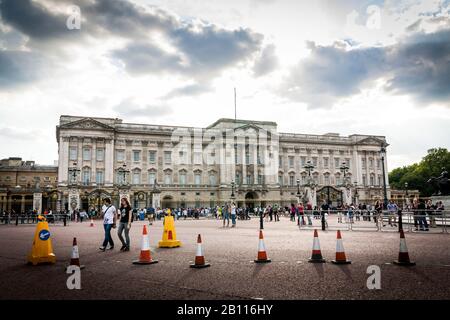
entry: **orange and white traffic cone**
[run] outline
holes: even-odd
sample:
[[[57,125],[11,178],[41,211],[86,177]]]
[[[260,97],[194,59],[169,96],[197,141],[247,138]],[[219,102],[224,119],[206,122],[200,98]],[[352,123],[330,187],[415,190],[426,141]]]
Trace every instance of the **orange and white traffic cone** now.
[[[90,227],[94,227],[94,222],[92,218],[90,220]]]
[[[394,261],[393,263],[397,265],[408,266],[413,266],[417,263],[410,261],[409,255],[403,230],[401,230],[400,233],[400,246],[398,260]]]
[[[267,263],[272,262],[270,261],[272,260],[268,259],[264,243],[263,233],[261,229],[259,233],[259,237],[258,254],[257,259],[254,260],[255,263]]]
[[[312,263],[325,263],[326,261],[327,260],[323,259],[321,252],[317,229],[315,229],[314,232],[314,236],[312,252],[311,258],[308,261]]]
[[[346,257],[342,239],[340,230],[338,230],[337,232],[337,236],[336,255],[336,259],[331,261],[333,262],[331,263],[338,264],[349,264],[352,262],[348,260],[347,261]]]
[[[142,242],[140,255],[139,260],[137,260],[133,261],[133,264],[143,265],[146,264],[153,264],[158,262],[158,260],[153,260],[151,256],[149,238],[147,231],[146,225],[143,226]]]
[[[191,264],[190,265],[191,268],[202,268],[209,267],[210,265],[210,263],[206,262],[203,254],[202,245],[201,235],[199,234],[198,233],[197,244],[197,250],[195,259],[195,263]]]
[[[69,266],[71,265],[75,265],[82,269],[86,266],[82,265],[80,265],[79,252],[77,241],[76,237],[73,238],[73,242],[72,253],[71,258]]]

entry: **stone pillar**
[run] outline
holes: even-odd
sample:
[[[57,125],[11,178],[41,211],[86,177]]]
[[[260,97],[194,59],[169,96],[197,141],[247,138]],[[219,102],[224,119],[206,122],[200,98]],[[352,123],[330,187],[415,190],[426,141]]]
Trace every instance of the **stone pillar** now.
[[[307,194],[307,200],[309,204],[310,202],[313,208],[317,206],[316,188],[312,188],[308,186],[305,187],[305,191]]]
[[[152,195],[152,206],[154,209],[161,208],[161,193],[159,192],[153,192]]]
[[[57,193],[58,197],[57,196],[56,210],[57,212],[61,212],[63,208],[61,207],[63,206],[62,203],[62,197],[60,192]]]
[[[105,143],[105,152],[104,156],[105,170],[105,187],[109,187],[113,186],[114,180],[114,140],[106,140]]]
[[[348,189],[345,187],[341,187],[340,190],[342,191],[343,199],[343,203],[347,205],[350,205],[352,202],[352,191],[349,187]]]
[[[59,137],[59,150],[58,171],[58,183],[61,184],[68,184],[68,179],[69,157],[69,143],[68,138],[63,137]]]
[[[41,214],[42,212],[42,193],[34,193],[33,196],[33,209],[37,211],[38,214]]]
[[[96,170],[97,164],[96,157],[97,159],[96,146],[96,139],[92,139],[91,156],[91,176],[90,181],[92,185],[96,185]]]

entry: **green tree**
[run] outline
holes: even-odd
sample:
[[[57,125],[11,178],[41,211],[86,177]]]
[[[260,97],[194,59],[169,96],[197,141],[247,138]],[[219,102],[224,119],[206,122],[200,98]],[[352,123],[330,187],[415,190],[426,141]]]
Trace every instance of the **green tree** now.
[[[430,178],[439,176],[444,168],[449,171],[450,167],[450,152],[445,148],[434,148],[429,150],[426,156],[418,163],[417,163],[392,170],[389,174],[389,181],[392,189],[403,189],[406,181],[409,189],[416,189],[420,191],[421,196],[429,196],[436,192],[431,185],[427,182]]]

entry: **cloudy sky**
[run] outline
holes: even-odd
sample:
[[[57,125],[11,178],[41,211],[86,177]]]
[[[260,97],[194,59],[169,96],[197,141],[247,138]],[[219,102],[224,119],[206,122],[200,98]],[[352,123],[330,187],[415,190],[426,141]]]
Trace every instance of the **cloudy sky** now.
[[[276,121],[280,132],[322,134],[328,132],[385,135],[390,144],[388,159],[389,169],[419,161],[430,147],[450,147],[450,0],[406,0],[402,1],[330,0],[304,1],[292,0],[0,0],[0,154],[0,158],[16,156],[50,165],[58,158],[55,128],[61,114],[123,118],[127,122],[205,127],[221,117],[234,117],[234,98],[233,87],[237,88],[238,118]],[[66,27],[77,25],[75,4],[81,11],[80,29]]]

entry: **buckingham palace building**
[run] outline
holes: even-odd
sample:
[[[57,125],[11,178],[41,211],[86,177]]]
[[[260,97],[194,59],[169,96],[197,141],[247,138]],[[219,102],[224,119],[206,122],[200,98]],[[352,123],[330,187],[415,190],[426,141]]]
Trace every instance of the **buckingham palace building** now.
[[[301,201],[316,206],[326,201],[334,206],[353,203],[371,203],[384,197],[384,185],[390,198],[385,150],[388,145],[384,136],[360,135],[340,136],[337,132],[320,135],[277,132],[276,122],[233,119],[220,119],[206,128],[126,123],[122,119],[73,116],[61,116],[56,131],[59,155],[58,166],[58,193],[60,209],[75,210],[87,210],[98,209],[103,198],[110,197],[117,206],[121,197],[127,197],[134,208],[160,207],[164,208],[211,207],[234,201],[240,206],[288,205]]]

